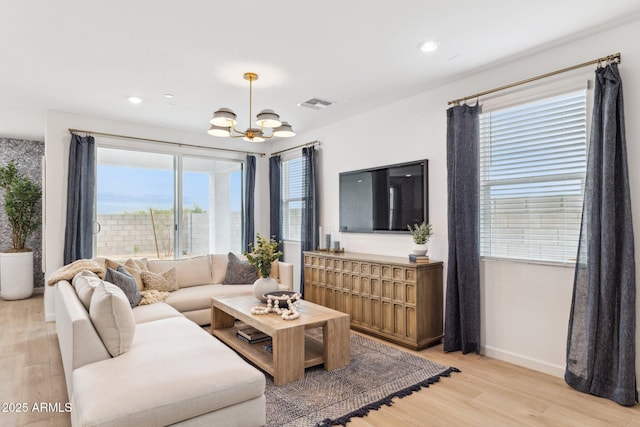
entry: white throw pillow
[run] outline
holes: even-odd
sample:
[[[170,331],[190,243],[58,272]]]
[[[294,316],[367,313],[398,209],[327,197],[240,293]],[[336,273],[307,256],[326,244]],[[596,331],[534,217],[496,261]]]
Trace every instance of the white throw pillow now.
[[[213,278],[213,284],[221,284],[225,281],[227,268],[228,258],[228,254],[211,254],[211,262]]]
[[[129,302],[123,291],[117,286],[110,283],[101,282],[96,288],[92,297],[89,312],[92,323],[110,354],[114,357],[118,356],[128,351],[131,346],[135,332],[135,319]]]
[[[87,311],[89,311],[91,300],[95,289],[102,280],[93,272],[86,270],[81,270],[72,280],[72,285],[74,288],[79,299]]]

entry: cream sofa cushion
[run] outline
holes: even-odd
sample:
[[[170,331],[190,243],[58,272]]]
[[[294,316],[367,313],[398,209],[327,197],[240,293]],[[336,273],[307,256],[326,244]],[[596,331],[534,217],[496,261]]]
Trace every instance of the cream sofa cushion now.
[[[177,276],[178,284],[180,288],[195,286],[212,283],[212,278],[210,260],[209,255],[179,260],[152,260],[148,261],[148,270],[155,273],[162,273],[173,267],[177,269]]]
[[[182,313],[202,309],[210,309],[212,304],[210,299],[214,297],[228,296],[252,293],[253,285],[245,285],[225,286],[216,284],[214,285],[207,285],[180,289],[172,293],[165,302],[173,307]],[[260,302],[256,299],[256,306]]]
[[[136,324],[139,324],[172,317],[182,317],[182,314],[168,304],[162,303],[156,303],[147,305],[137,306],[132,309]]]
[[[103,343],[113,358],[120,355],[129,350],[134,337],[136,327],[135,320],[129,301],[123,291],[118,287],[110,283],[100,282],[93,293],[89,310],[90,318]]]
[[[228,256],[227,254],[211,254],[211,266],[213,278],[212,279],[212,283],[216,284],[220,284],[225,281],[227,268]]]
[[[102,280],[98,276],[97,274],[87,270],[83,270],[75,275],[72,281],[72,285],[79,299],[86,310],[89,310],[91,300],[95,289]]]
[[[184,317],[173,317],[155,321],[139,324],[131,350],[121,356],[76,369],[72,374],[75,387],[72,416],[78,425],[97,426],[152,426],[169,425],[260,397],[265,391],[265,376],[224,344]],[[242,424],[228,419],[225,425]],[[118,395],[118,405],[109,398]],[[244,425],[261,425],[253,420]]]

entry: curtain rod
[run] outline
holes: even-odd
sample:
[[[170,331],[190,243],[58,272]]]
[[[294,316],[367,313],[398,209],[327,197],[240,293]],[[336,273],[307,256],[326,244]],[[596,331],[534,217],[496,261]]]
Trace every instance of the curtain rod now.
[[[582,63],[534,77],[513,83],[492,89],[454,100],[448,102],[448,105],[457,105],[467,100],[475,98],[514,87],[563,73],[584,67],[589,65],[613,62],[617,63],[621,62],[621,53],[617,53]]]
[[[191,144],[187,144],[155,139],[145,138],[139,137],[135,137],[123,135],[92,131],[69,128],[68,131],[71,133],[83,133],[88,134],[105,136],[124,139],[144,141],[147,142],[155,142],[173,145],[180,147],[186,146],[189,147],[211,149],[230,152],[258,155],[259,156],[265,156],[265,153],[256,153],[247,151],[223,148],[211,147],[207,147]]]
[[[274,156],[303,147],[307,147],[311,146],[320,145],[320,142],[316,140],[305,144],[301,144],[287,149],[276,152],[270,154],[270,156]]]

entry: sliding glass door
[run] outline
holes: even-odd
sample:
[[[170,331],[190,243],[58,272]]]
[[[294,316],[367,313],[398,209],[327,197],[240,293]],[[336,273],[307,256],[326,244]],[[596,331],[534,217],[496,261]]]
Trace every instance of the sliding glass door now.
[[[98,146],[97,152],[97,177],[95,255],[117,259],[125,259],[131,257],[146,257],[150,259],[186,258],[211,253],[239,252],[241,244],[242,217],[241,213],[242,177],[242,163],[238,161],[138,151]]]
[[[242,219],[240,202],[242,193],[241,188],[242,166],[240,162],[208,158],[183,156],[182,161],[182,206],[180,246],[182,256],[187,257],[213,253],[239,252],[241,244]]]

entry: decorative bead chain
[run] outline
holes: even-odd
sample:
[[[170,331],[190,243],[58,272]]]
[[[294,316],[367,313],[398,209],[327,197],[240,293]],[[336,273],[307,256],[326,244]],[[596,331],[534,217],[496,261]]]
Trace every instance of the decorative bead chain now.
[[[251,314],[262,315],[274,312],[280,315],[285,320],[292,320],[298,318],[300,315],[297,309],[300,304],[300,295],[297,293],[287,298],[286,302],[288,308],[280,308],[280,302],[285,302],[284,298],[281,300],[272,295],[267,295],[267,306],[257,306],[250,309]]]

